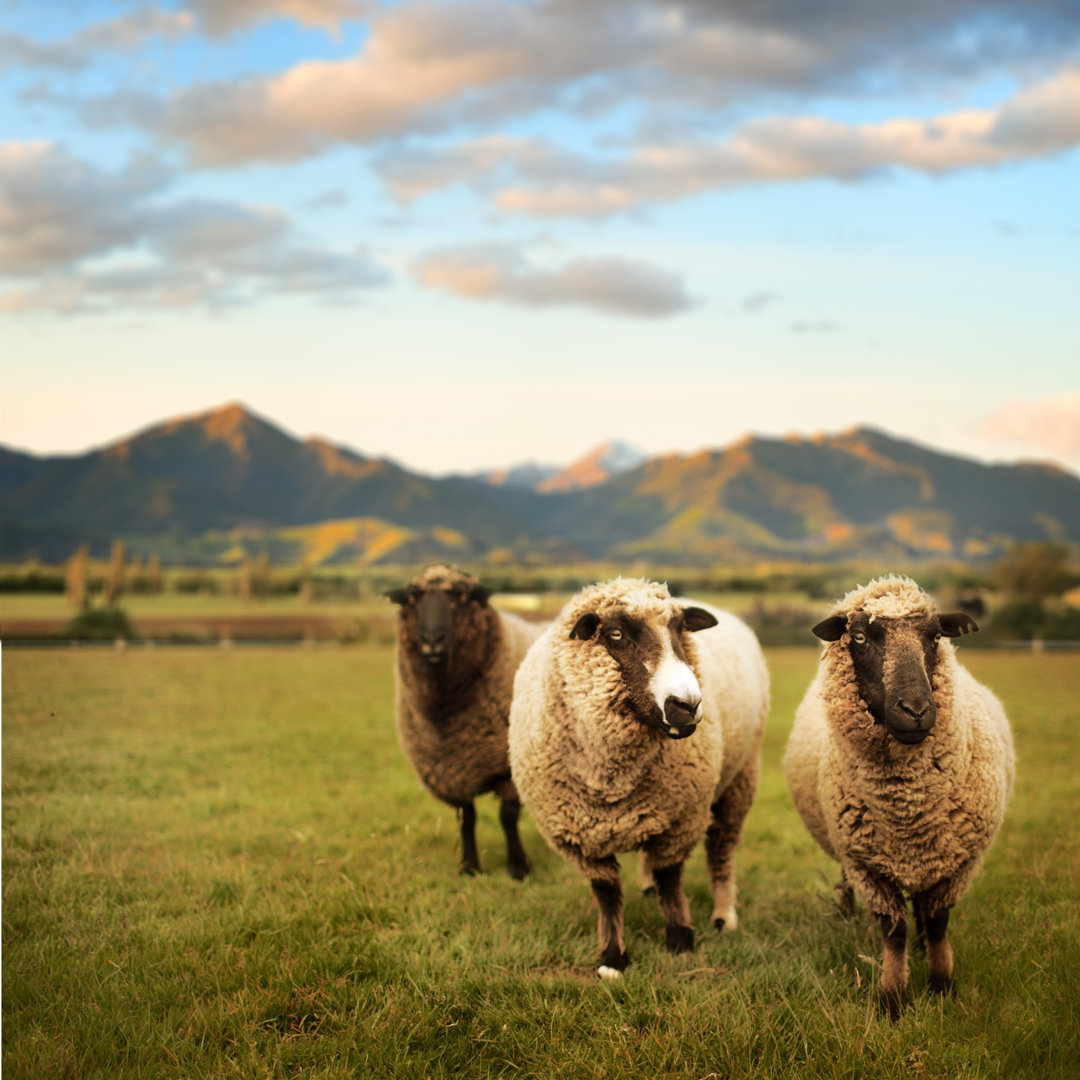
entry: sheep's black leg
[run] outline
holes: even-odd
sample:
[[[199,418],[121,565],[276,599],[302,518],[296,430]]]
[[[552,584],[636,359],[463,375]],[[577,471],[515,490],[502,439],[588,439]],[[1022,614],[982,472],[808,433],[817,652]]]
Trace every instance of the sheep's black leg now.
[[[622,888],[615,857],[600,861],[589,868],[590,884],[598,905],[598,934],[600,953],[600,965],[597,973],[603,978],[617,977],[628,966],[629,958],[624,946],[623,936]]]
[[[742,833],[743,825],[757,789],[760,758],[759,754],[752,757],[711,807],[711,819],[706,834],[706,856],[714,899],[712,922],[717,930],[734,930],[738,926],[734,861],[734,852]]]
[[[473,875],[479,873],[480,869],[475,833],[476,811],[472,802],[468,802],[457,807],[457,811],[461,834],[462,846],[462,857],[460,865],[460,873],[464,875]]]
[[[506,839],[509,869],[512,877],[517,880],[525,878],[529,872],[530,865],[519,836],[518,823],[521,805],[517,800],[506,799],[501,801],[500,812],[500,820]]]
[[[893,1022],[899,1018],[906,995],[908,977],[906,945],[907,928],[906,917],[889,914],[879,916],[884,937],[884,949],[881,996],[881,1005]]]
[[[694,943],[694,932],[691,922],[688,901],[681,887],[683,863],[673,865],[653,870],[659,904],[667,925],[666,936],[667,947],[670,952],[679,953],[692,951]]]
[[[941,994],[952,993],[954,989],[953,974],[953,955],[951,947],[945,938],[950,912],[947,908],[925,917],[925,929],[927,953],[929,968],[929,987],[931,992]]]
[[[914,915],[916,927],[916,933],[915,946],[921,954],[926,954],[926,934],[924,920],[923,905],[919,896],[912,897],[912,907]]]

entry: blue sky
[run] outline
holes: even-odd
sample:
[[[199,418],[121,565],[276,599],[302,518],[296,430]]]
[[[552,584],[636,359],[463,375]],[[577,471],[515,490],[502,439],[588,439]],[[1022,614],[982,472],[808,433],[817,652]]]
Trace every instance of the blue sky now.
[[[656,453],[724,445],[744,434],[831,431],[862,423],[988,461],[1043,458],[1080,472],[1080,7],[1072,0],[913,0],[905,5],[785,0],[532,0],[194,0],[172,3],[0,0],[0,443],[42,453],[81,451],[168,417],[239,400],[298,435],[315,434],[434,473],[537,460],[561,463],[612,437]]]

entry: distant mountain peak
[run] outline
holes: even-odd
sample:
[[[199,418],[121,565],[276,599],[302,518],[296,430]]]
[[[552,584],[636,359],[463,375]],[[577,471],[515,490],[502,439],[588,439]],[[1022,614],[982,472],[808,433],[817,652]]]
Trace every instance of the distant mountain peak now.
[[[595,486],[605,482],[614,476],[638,467],[646,461],[646,454],[624,440],[613,439],[601,444],[554,475],[542,481],[535,490],[542,493],[567,492]]]

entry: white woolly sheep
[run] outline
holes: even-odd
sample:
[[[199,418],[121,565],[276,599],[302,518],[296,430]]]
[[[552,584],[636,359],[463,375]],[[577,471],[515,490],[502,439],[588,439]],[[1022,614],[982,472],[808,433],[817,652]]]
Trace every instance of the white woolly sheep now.
[[[489,607],[490,591],[473,577],[451,566],[429,566],[403,587],[390,590],[386,595],[399,606],[396,658],[395,721],[400,744],[426,790],[457,810],[462,840],[461,873],[474,874],[480,870],[476,841],[474,797],[492,791],[501,799],[500,820],[506,839],[510,874],[517,879],[525,878],[530,866],[518,834],[520,801],[511,777],[507,749],[508,720],[514,673],[527,649],[544,627]]]
[[[681,882],[684,861],[696,843],[705,836],[717,929],[737,926],[733,854],[757,786],[763,729],[768,707],[768,675],[757,639],[745,624],[729,614],[672,598],[663,584],[619,579],[579,592],[530,649],[515,678],[509,740],[511,767],[525,804],[548,842],[586,876],[597,901],[601,977],[618,977],[630,961],[623,941],[622,888],[616,854],[641,850],[644,869],[654,883],[666,925],[667,948],[675,953],[692,949],[695,936]]]
[[[899,1015],[907,990],[906,898],[911,897],[919,942],[926,948],[932,992],[945,993],[952,989],[953,958],[945,935],[950,912],[972,880],[1001,823],[1015,772],[1011,733],[1001,703],[958,662],[949,639],[979,629],[973,618],[963,613],[939,614],[931,599],[909,578],[888,576],[851,591],[813,631],[825,644],[818,672],[797,711],[785,756],[785,769],[795,805],[816,842],[841,865],[843,905],[850,911],[853,892],[880,921],[884,939],[881,1003],[893,1019]]]

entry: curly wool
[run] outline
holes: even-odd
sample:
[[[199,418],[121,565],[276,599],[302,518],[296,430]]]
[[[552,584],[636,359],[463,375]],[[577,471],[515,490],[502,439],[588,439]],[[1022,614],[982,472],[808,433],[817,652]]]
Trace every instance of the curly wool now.
[[[441,679],[399,622],[395,674],[395,720],[399,742],[424,787],[437,798],[454,806],[464,805],[478,795],[492,790],[502,799],[517,799],[509,768],[507,745],[508,722],[514,674],[527,649],[547,624],[532,624],[514,615],[485,606],[470,605],[459,616],[459,628],[455,634],[453,658],[446,679]],[[447,587],[457,582],[475,583],[474,579],[453,567],[429,566],[412,580],[424,588]]]
[[[932,732],[920,745],[903,746],[877,724],[860,697],[847,634],[824,646],[819,669],[798,710],[784,759],[788,783],[798,810],[813,837],[842,867],[855,892],[875,915],[903,916],[903,895],[930,894],[930,911],[952,907],[965,892],[1002,821],[1015,772],[1011,732],[1001,703],[958,662],[951,641],[941,640],[931,686],[938,717]],[[911,579],[888,576],[847,594],[831,614],[850,617],[858,612],[893,619],[937,613],[933,602]]]
[[[580,868],[620,852],[645,849],[654,867],[682,862],[705,833],[711,802],[758,751],[768,702],[768,677],[756,638],[738,618],[712,609],[720,625],[687,636],[684,647],[703,694],[703,721],[691,737],[676,741],[634,719],[624,708],[625,688],[616,662],[603,647],[585,647],[569,635],[580,616],[591,611],[603,619],[618,611],[663,626],[681,606],[662,584],[621,578],[579,592],[529,651],[515,679],[510,735],[510,756],[516,784],[539,829],[551,845]]]

